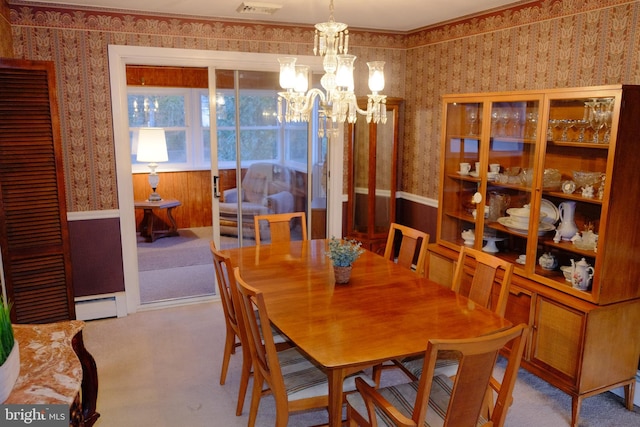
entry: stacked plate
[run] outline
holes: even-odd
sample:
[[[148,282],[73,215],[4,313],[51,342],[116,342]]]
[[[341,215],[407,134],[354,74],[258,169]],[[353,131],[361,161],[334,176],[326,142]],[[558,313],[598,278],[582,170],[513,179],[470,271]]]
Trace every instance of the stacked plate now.
[[[498,222],[509,230],[519,234],[528,235],[529,228],[530,208],[528,204],[521,208],[510,208],[505,212],[510,216],[498,218]],[[547,209],[541,209],[540,216],[540,222],[538,226],[538,234],[542,235],[547,232],[551,231],[555,229],[554,224],[557,219],[547,220],[548,214],[548,206]]]

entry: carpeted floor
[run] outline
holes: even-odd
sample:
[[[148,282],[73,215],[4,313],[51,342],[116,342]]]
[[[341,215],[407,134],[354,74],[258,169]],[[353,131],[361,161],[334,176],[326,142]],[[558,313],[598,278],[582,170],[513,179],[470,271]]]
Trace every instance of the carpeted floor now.
[[[202,228],[179,229],[179,236],[167,237],[158,239],[153,242],[146,242],[143,238],[138,235],[138,265],[139,271],[143,271],[160,270],[172,268],[208,264],[212,264],[211,254],[209,248],[209,242],[212,237],[211,227],[201,227]]]
[[[138,235],[138,258],[140,293],[141,303],[147,303],[214,294],[215,290],[213,264],[209,244],[212,235],[211,227],[179,229],[179,236],[167,237],[158,239],[153,242],[146,242]]]
[[[97,362],[100,385],[97,408],[101,415],[95,427],[134,427],[143,426],[166,427],[190,426],[194,427],[207,426],[242,427],[247,425],[249,402],[247,398],[242,416],[234,416],[240,374],[241,354],[232,355],[225,386],[218,385],[224,342],[224,321],[221,305],[218,301],[135,313],[123,318],[88,321],[84,334],[85,345]],[[571,410],[571,399],[565,394],[521,368],[514,392],[514,401],[507,416],[506,427],[556,427],[569,425]],[[584,399],[579,427],[623,427],[640,426],[640,409],[636,406],[633,412],[627,411],[618,396],[608,392]],[[311,426],[325,423],[327,419],[325,410],[291,415],[288,426],[295,427]],[[274,402],[272,397],[266,395],[261,401],[256,426],[261,427],[274,426]],[[383,383],[400,381],[397,371],[388,370],[383,373]]]

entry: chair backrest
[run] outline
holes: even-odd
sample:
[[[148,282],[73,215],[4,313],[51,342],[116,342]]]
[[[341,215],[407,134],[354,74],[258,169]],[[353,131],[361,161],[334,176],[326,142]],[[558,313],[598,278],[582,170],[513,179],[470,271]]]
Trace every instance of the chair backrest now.
[[[470,268],[466,264],[467,260],[475,260],[475,267],[473,270],[471,282],[467,297],[476,303],[484,307],[489,308],[501,316],[504,316],[506,308],[513,269],[513,264],[488,253],[467,247],[462,247],[460,253],[455,270],[453,279],[452,288],[455,292],[461,292],[465,274],[465,267]],[[497,301],[492,302],[493,287],[494,283],[498,282],[498,271],[502,270],[502,278],[499,282],[500,284],[500,291]]]
[[[217,250],[213,241],[210,241],[210,248],[213,258],[213,262],[223,308],[225,320],[238,336],[242,343],[243,339],[241,335],[241,328],[239,324],[240,318],[240,313],[235,309],[238,305],[237,301],[238,297],[233,274],[233,266],[230,258]]]
[[[392,223],[391,224],[385,249],[384,256],[387,259],[394,260],[396,252],[398,253],[396,263],[411,270],[415,259],[416,271],[421,277],[425,275],[424,267],[425,263],[427,245],[429,240],[429,234],[400,224]],[[400,232],[402,237],[400,241],[399,250],[396,251],[396,235]]]
[[[270,214],[254,216],[254,224],[256,245],[261,245],[260,230],[260,221],[268,221],[270,229],[271,243],[286,242],[291,241],[291,221],[296,218],[300,218],[301,228],[301,234],[302,240],[307,240],[307,231],[306,216],[305,212],[293,212],[289,213]]]
[[[423,368],[423,374],[420,378],[413,417],[418,425],[423,425],[428,408],[428,402],[433,382],[440,380],[434,374],[438,352],[454,351],[460,353],[459,367],[454,379],[448,406],[446,410],[444,426],[476,426],[485,404],[491,378],[499,352],[506,344],[511,344],[511,350],[508,357],[504,376],[489,420],[493,426],[502,426],[506,417],[529,329],[524,323],[504,331],[468,340],[430,340],[427,347]]]
[[[250,286],[241,278],[239,268],[234,267],[234,276],[237,287],[242,318],[245,329],[254,367],[265,381],[275,396],[286,396],[286,391],[275,344],[267,311],[262,292]]]

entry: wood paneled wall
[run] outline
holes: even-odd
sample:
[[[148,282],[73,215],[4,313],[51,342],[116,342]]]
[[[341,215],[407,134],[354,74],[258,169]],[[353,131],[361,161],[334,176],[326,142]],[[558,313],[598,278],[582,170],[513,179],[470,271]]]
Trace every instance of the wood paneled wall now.
[[[187,172],[159,172],[160,180],[157,191],[164,199],[176,199],[182,202],[182,206],[176,207],[173,214],[179,228],[212,226],[212,180],[210,171],[189,171]],[[147,199],[151,191],[148,181],[148,173],[133,174],[134,200],[143,200]],[[142,219],[143,213],[136,211],[136,221],[138,225]],[[162,220],[166,220],[165,216],[161,218]]]

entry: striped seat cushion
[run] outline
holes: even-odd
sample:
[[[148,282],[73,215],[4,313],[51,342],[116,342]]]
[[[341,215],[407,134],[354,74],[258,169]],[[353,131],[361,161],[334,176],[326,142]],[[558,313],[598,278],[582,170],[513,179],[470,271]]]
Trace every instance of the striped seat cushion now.
[[[274,342],[277,346],[277,344],[285,343],[290,341],[286,335],[285,335],[278,329],[272,325],[271,328],[274,341]],[[259,327],[259,331],[262,337],[262,331],[260,317],[256,316],[257,318],[257,322]]]
[[[434,377],[424,426],[431,427],[442,427],[443,425],[453,384],[450,378],[444,375],[439,375]],[[417,381],[379,389],[378,392],[407,418],[411,418],[416,398],[419,383]],[[354,408],[364,419],[368,419],[367,413],[364,401],[362,397],[358,392],[347,396],[347,400],[350,406]],[[377,421],[379,426],[396,426],[379,408],[376,408]],[[478,422],[478,425],[486,424],[486,420],[481,417]]]
[[[458,364],[458,359],[461,353],[454,351],[439,351],[435,367],[434,375],[444,375],[451,378],[457,374]],[[417,378],[421,377],[424,360],[424,357],[409,357],[401,360],[402,366]]]
[[[328,381],[326,373],[319,369],[308,359],[304,356],[296,348],[290,348],[277,353],[289,401],[299,400],[311,397],[322,396],[328,396]],[[344,392],[352,392],[356,390],[355,383],[355,377],[361,377],[370,385],[375,387],[375,383],[365,375],[361,373],[357,373],[346,378],[343,384],[343,388]]]

